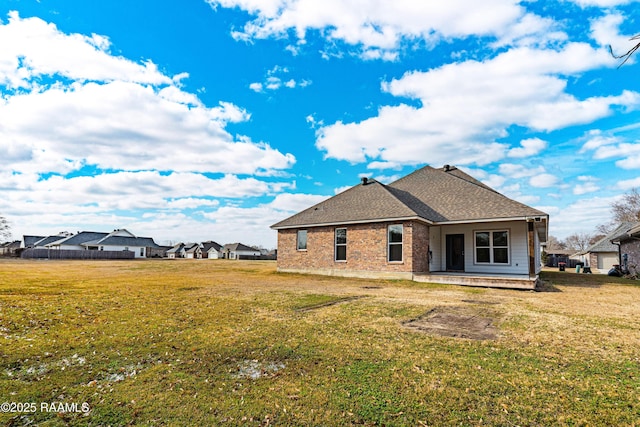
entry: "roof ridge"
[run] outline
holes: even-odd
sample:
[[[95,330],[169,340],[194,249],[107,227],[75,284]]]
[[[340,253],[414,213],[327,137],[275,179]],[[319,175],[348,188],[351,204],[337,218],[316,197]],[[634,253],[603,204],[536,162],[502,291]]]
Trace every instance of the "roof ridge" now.
[[[441,169],[440,168],[436,169],[445,173],[457,171],[464,176],[456,174],[449,174],[449,175],[474,185],[491,191],[498,194],[504,195],[491,187],[483,183],[479,180],[474,178],[462,170],[455,166],[446,165]]]
[[[381,185],[383,189],[387,191],[392,197],[403,205],[405,206],[418,216],[421,216],[414,208],[404,201],[399,198],[394,192],[395,191],[403,191],[392,187],[388,186],[378,181],[374,181]]]

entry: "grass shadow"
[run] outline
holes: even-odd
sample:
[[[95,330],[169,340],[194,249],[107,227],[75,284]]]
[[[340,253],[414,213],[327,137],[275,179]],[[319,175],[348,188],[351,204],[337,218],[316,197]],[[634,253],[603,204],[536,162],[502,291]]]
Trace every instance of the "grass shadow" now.
[[[541,285],[541,289],[536,289],[537,291],[546,292],[562,292],[557,286],[569,287],[592,288],[598,288],[604,285],[614,284],[627,285],[640,285],[638,281],[623,278],[613,277],[601,274],[589,274],[569,272],[543,271],[540,275]]]

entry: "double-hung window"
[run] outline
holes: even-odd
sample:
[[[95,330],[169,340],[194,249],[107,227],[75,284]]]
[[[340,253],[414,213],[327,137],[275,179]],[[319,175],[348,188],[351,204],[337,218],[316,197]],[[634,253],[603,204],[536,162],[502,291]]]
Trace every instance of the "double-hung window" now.
[[[403,224],[395,224],[388,227],[388,262],[403,262]]]
[[[346,261],[347,251],[347,228],[336,228],[335,231],[335,261]]]
[[[298,230],[297,235],[297,250],[299,251],[303,251],[307,250],[307,230]]]
[[[475,233],[475,248],[476,262],[478,263],[493,264],[509,264],[509,235],[508,231],[479,231]]]

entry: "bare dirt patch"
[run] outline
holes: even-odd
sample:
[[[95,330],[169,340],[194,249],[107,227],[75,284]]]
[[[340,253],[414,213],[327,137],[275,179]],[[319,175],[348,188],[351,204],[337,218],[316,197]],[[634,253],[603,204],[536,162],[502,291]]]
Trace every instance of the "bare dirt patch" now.
[[[478,309],[472,307],[454,306],[443,306],[434,308],[423,315],[417,318],[404,323],[405,327],[424,333],[450,337],[463,338],[477,340],[492,340],[497,338],[498,331],[493,323],[494,319],[485,313],[481,313]]]

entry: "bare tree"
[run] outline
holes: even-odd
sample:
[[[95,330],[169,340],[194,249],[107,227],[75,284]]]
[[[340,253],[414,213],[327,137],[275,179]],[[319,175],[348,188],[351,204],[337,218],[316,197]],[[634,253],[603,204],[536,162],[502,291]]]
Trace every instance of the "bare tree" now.
[[[596,227],[596,232],[600,235],[605,236],[612,232],[617,226],[618,225],[613,222],[612,222],[605,224],[601,224]]]
[[[640,42],[637,42],[634,46],[625,53],[621,55],[615,55],[612,48],[609,44],[609,49],[612,56],[617,59],[623,59],[623,60],[618,67],[618,68],[625,64],[630,57],[640,48]],[[639,34],[629,39],[632,41],[640,40],[640,34]]]
[[[551,234],[548,238],[546,246],[546,252],[551,253],[558,250],[562,250],[566,249],[566,247],[565,243],[559,240],[559,239],[552,235]]]
[[[7,240],[11,237],[10,225],[9,224],[5,217],[1,216],[0,217],[0,241]]]
[[[575,233],[565,238],[565,243],[568,249],[579,251],[583,251],[589,246],[593,236],[588,233]]]
[[[612,203],[611,207],[612,207],[613,222],[619,224],[623,222],[635,222],[640,220],[640,193],[636,187],[629,192],[625,194],[620,201]]]

